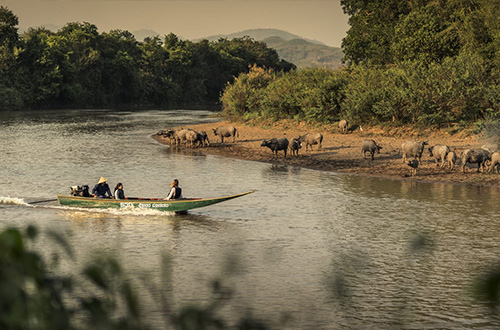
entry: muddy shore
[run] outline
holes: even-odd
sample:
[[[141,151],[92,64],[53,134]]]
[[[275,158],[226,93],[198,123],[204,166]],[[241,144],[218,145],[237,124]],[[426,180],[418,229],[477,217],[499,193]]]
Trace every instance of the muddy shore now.
[[[401,144],[409,140],[428,140],[430,145],[439,144],[447,145],[460,156],[461,151],[468,148],[480,147],[486,141],[479,136],[463,132],[451,134],[444,130],[433,130],[419,131],[403,128],[383,129],[376,127],[363,127],[362,132],[358,129],[348,134],[342,134],[334,127],[328,126],[316,127],[284,121],[267,126],[252,126],[225,121],[216,123],[188,126],[196,131],[206,131],[211,142],[210,147],[200,148],[182,148],[183,152],[197,152],[254,161],[308,168],[318,170],[338,172],[358,175],[425,182],[438,182],[479,186],[500,187],[500,175],[493,173],[477,173],[477,165],[470,165],[463,174],[460,166],[456,166],[452,171],[448,168],[439,168],[430,157],[426,149],[416,176],[410,176],[410,169],[407,165],[402,163]],[[272,154],[270,149],[260,146],[263,139],[286,137],[290,139],[309,132],[321,132],[324,137],[322,149],[318,151],[316,145],[313,151],[306,151],[304,146],[299,152],[298,156],[288,155],[287,159],[283,160],[283,151],[279,152],[279,159],[271,160]],[[237,127],[239,135],[233,143],[231,138],[225,139],[224,144],[212,133],[212,128],[230,125]],[[383,147],[379,154],[375,154],[375,159],[363,158],[361,151],[361,142],[365,139],[373,139]],[[157,141],[164,144],[169,144],[168,140],[162,137],[154,136]]]

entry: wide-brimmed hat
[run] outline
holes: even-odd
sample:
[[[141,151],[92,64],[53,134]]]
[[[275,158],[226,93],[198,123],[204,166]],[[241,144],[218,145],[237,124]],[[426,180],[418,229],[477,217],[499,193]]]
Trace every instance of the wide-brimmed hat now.
[[[98,182],[98,184],[102,183],[107,182],[107,179],[103,177],[102,176]]]

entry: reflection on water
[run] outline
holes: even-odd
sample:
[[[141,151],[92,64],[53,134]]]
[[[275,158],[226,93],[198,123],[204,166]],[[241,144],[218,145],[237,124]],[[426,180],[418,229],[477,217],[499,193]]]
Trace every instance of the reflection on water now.
[[[282,315],[292,318],[286,327],[295,329],[394,328],[491,329],[500,324],[471,298],[470,289],[474,277],[498,259],[500,223],[498,189],[439,184],[431,184],[353,176],[309,170],[293,166],[249,162],[206,155],[200,149],[186,150],[160,145],[150,135],[169,127],[211,121],[208,112],[162,111],[125,112],[83,110],[0,114],[0,150],[3,165],[0,174],[0,218],[4,227],[34,224],[46,230],[56,229],[68,233],[79,263],[88,259],[97,251],[113,251],[133,276],[150,278],[160,291],[173,297],[175,305],[205,303],[211,294],[210,282],[220,276],[236,291],[224,313],[232,317],[250,310],[275,324]],[[112,187],[117,182],[123,182],[127,196],[166,197],[172,179],[178,177],[186,197],[217,197],[256,189],[254,194],[178,216],[159,213],[139,213],[110,210],[92,211],[69,209],[50,204],[28,207],[22,202],[52,198],[58,193],[66,193],[72,184],[95,184],[101,175],[107,177]],[[145,291],[140,298],[145,301],[153,324],[163,325],[162,311]],[[162,287],[161,255],[168,255],[172,263],[172,285]],[[49,242],[39,241],[40,251],[50,251]],[[75,271],[69,264],[64,271]]]

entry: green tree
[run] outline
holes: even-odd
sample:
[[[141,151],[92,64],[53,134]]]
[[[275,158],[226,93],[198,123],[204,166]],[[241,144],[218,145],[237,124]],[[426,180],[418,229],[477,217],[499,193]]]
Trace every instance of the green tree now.
[[[446,57],[451,57],[455,56],[459,53],[460,47],[458,32],[456,26],[450,17],[453,12],[440,4],[436,3],[430,3],[429,5],[412,11],[398,22],[395,27],[395,34],[390,48],[396,61],[401,61],[414,60],[426,63],[442,61]]]
[[[113,30],[108,33],[103,33],[99,41],[99,48],[101,55],[100,72],[101,70],[101,82],[103,89],[100,94],[102,94],[103,104],[108,105],[115,106],[123,104],[136,104],[140,97],[141,84],[139,68],[139,63],[141,59],[141,51],[135,38],[130,32],[121,30]],[[99,93],[96,90],[95,94]]]
[[[344,59],[346,62],[355,64],[360,63],[385,64],[394,62],[391,46],[395,33],[395,28],[399,21],[401,16],[407,15],[411,10],[410,1],[404,0],[383,0],[377,1],[355,0],[341,0],[341,5],[345,14],[350,16],[348,21],[350,28],[342,42],[342,47],[345,55]]]
[[[61,51],[54,43],[56,36],[50,31],[43,28],[30,29],[22,35],[22,44],[19,51],[19,62],[21,70],[22,84],[25,91],[26,102],[35,108],[47,107],[55,103],[60,94],[63,83],[63,74],[61,71],[61,64],[64,60],[65,55]]]
[[[101,83],[101,71],[99,70],[101,66],[101,54],[99,48],[99,42],[100,36],[95,25],[88,23],[75,23],[67,23],[62,29],[57,32],[58,39],[55,44],[67,55],[67,60],[62,67],[64,79],[64,83],[61,92],[60,101],[62,106],[67,106],[88,107],[92,105],[98,105],[103,103],[102,94],[98,92],[103,90]]]
[[[207,94],[197,56],[195,47],[193,42],[179,39],[175,34],[171,33],[165,37],[164,46],[169,55],[166,64],[167,74],[179,87],[179,92],[178,99],[181,104],[199,104],[203,103]]]
[[[234,118],[241,118],[245,116],[248,118],[261,116],[263,109],[262,104],[265,94],[265,89],[270,82],[275,78],[272,70],[261,68],[254,65],[250,69],[250,73],[242,73],[236,78],[232,84],[228,83],[221,97],[221,101],[223,106],[223,111],[224,115]]]
[[[18,17],[6,7],[0,6],[0,109],[5,108],[20,108],[24,103],[22,91],[20,91],[18,83],[18,66],[16,62],[17,58],[15,50],[19,42],[18,29]]]
[[[7,50],[12,51],[18,42],[18,30],[17,25],[19,24],[17,16],[10,10],[4,6],[0,6],[0,47]]]
[[[172,81],[171,77],[167,73],[167,61],[169,57],[169,53],[163,46],[161,39],[156,36],[151,38],[146,38],[143,43],[138,44],[141,50],[141,60],[139,65],[141,78],[141,103],[148,105],[161,106],[177,104],[180,94],[180,87]]]

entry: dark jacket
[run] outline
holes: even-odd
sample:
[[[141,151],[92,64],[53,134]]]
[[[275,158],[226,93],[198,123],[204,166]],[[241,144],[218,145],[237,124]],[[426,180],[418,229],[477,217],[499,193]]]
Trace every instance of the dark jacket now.
[[[173,187],[175,188],[175,192],[173,198],[173,199],[177,199],[181,197],[182,193],[182,189],[179,187]]]
[[[125,197],[123,189],[116,189],[115,192],[115,198],[120,199],[125,199]]]
[[[106,195],[107,193],[110,198],[112,195],[109,186],[107,183],[104,183],[104,185],[98,184],[95,185],[92,191],[92,194],[97,196],[98,197],[103,198],[101,197],[106,197]]]

